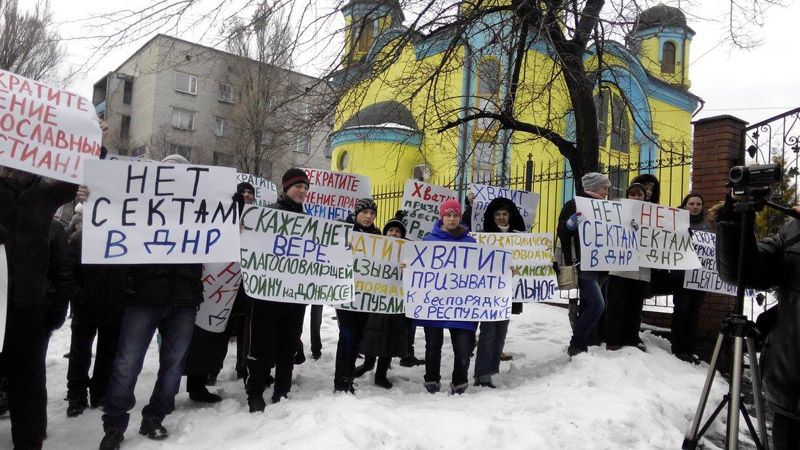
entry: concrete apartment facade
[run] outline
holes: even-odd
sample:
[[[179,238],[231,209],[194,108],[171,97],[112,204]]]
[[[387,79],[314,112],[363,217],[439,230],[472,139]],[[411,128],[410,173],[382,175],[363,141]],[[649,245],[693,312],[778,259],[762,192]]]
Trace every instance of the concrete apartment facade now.
[[[157,35],[141,47],[118,68],[94,84],[93,102],[99,115],[109,126],[104,134],[104,144],[111,153],[157,159],[172,153],[183,154],[193,163],[234,167],[244,171],[235,147],[232,129],[241,129],[242,118],[236,110],[242,83],[241,71],[255,68],[259,63],[232,54],[165,35]],[[330,130],[326,120],[311,119],[310,112],[319,110],[321,105],[313,105],[325,97],[325,84],[318,79],[294,71],[274,70],[277,80],[269,101],[269,123],[274,125],[261,141],[266,146],[269,157],[258,175],[278,182],[285,169],[295,167],[330,168],[330,156],[327,138]]]

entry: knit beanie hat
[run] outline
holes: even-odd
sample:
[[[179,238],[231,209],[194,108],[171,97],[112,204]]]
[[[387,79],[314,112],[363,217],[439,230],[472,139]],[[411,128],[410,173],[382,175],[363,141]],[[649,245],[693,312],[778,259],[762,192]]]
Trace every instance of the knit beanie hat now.
[[[377,205],[372,198],[365,198],[357,200],[357,201],[354,207],[354,217],[358,215],[362,211],[370,209],[377,213]]]
[[[161,163],[183,164],[189,164],[189,162],[186,158],[179,154],[171,154],[162,159]]]
[[[252,184],[248,182],[242,182],[237,185],[237,187],[236,192],[240,194],[241,194],[243,190],[248,189],[253,193],[255,193],[255,190]]]
[[[596,190],[602,187],[610,187],[611,183],[609,179],[604,175],[600,173],[595,172],[591,172],[584,175],[581,180],[584,191],[596,192]]]
[[[460,216],[462,215],[462,209],[460,204],[456,199],[451,199],[443,202],[439,208],[440,218],[444,218],[445,215],[449,214],[454,212]]]
[[[297,168],[291,168],[286,171],[282,178],[282,183],[283,191],[286,192],[289,188],[295,184],[300,183],[304,183],[310,187],[310,182],[306,173],[304,170]]]
[[[402,220],[407,214],[407,212],[403,210],[398,210],[393,218],[387,222],[383,228],[383,235],[386,235],[388,230],[391,228],[396,228],[400,229],[402,239],[406,237],[407,231],[405,224]]]

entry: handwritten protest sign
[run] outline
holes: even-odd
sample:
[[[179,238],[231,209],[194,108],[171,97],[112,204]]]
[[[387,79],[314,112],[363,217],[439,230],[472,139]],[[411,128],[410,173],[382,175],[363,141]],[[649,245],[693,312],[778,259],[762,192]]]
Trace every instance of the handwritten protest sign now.
[[[555,300],[558,287],[555,272],[552,265],[552,257],[553,239],[551,234],[545,233],[530,234],[526,233],[471,233],[479,245],[500,249],[510,252],[512,256],[512,265],[514,269],[513,282],[513,301],[518,302],[538,302]]]
[[[371,197],[370,182],[367,176],[349,173],[331,171],[318,169],[304,168],[311,184],[309,190],[308,195],[304,203],[304,210],[306,214],[316,217],[334,220],[345,218],[353,211],[357,199]]]
[[[7,317],[8,293],[8,266],[6,253],[4,245],[0,245],[0,352],[2,352],[4,343],[6,321]]]
[[[411,240],[420,240],[424,235],[432,230],[434,225],[439,218],[439,206],[446,200],[456,198],[456,193],[451,189],[415,180],[407,180],[404,186],[401,209],[408,213],[403,220],[407,229],[407,238]]]
[[[525,224],[526,230],[529,230],[535,221],[540,194],[520,190],[481,184],[473,184],[471,189],[475,197],[472,202],[472,218],[471,216],[472,231],[481,232],[484,230],[484,216],[490,202],[495,198],[501,197],[512,200],[519,210]]]
[[[635,200],[624,200],[632,209],[632,213],[635,219],[639,224],[639,265],[645,267],[678,270],[694,269],[700,267],[700,262],[692,246],[692,241],[689,231],[689,211]]]
[[[242,278],[240,264],[233,263],[207,263],[203,265],[202,281],[203,285],[203,300],[198,309],[196,317],[196,325],[209,332],[218,333],[224,332],[240,286]]]
[[[317,218],[312,216],[250,205],[243,211],[240,262],[243,272],[243,284],[248,295],[254,298],[280,302],[329,305],[353,302],[353,254],[349,247],[352,225],[342,222]]]
[[[235,175],[235,169],[221,167],[160,163],[154,162],[88,161],[86,165],[86,181],[90,194],[83,212],[83,262],[88,264],[193,263],[234,261],[238,259],[239,239],[238,212],[232,198]]]
[[[407,318],[452,321],[498,321],[510,319],[513,290],[510,265],[512,261],[511,252],[470,243],[424,241],[407,243],[403,249],[402,261],[406,263],[403,273],[403,283],[405,294],[405,311]]]
[[[237,173],[237,183],[247,182],[253,185],[255,191],[254,194],[255,199],[253,205],[265,207],[275,203],[278,197],[277,188],[275,184],[264,178],[249,174]]]
[[[84,97],[0,69],[0,165],[5,166],[72,183],[84,183],[83,165],[85,161],[100,158],[102,132],[92,103]]]
[[[716,236],[714,233],[699,231],[692,231],[692,243],[701,265],[700,268],[685,272],[683,288],[688,289],[735,296],[737,292],[737,287],[722,280],[717,270],[716,259]]]
[[[354,274],[355,294],[353,303],[339,305],[338,308],[347,310],[389,314],[404,314],[403,299],[402,271],[400,267],[402,249],[407,240],[362,233],[353,233],[352,240],[352,250],[354,257]]]
[[[577,211],[581,214],[578,230],[581,247],[581,261],[580,270],[585,271],[636,270],[639,266],[638,255],[638,234],[632,225],[630,212],[627,212],[622,202],[581,197],[575,197]]]

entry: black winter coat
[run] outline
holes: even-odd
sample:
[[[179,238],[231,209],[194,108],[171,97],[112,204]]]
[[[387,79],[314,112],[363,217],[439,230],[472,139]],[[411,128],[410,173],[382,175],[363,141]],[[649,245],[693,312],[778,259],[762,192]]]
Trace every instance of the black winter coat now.
[[[146,265],[130,265],[125,267],[125,298],[130,304],[147,305],[156,305],[197,306],[203,301],[202,278],[202,264],[148,264]]]
[[[117,265],[81,264],[82,232],[78,232],[69,243],[71,257],[79,289],[72,299],[73,310],[76,315],[89,314],[91,322],[108,323],[116,323],[120,321],[125,302],[125,287],[124,266]]]
[[[503,206],[511,211],[509,221],[509,232],[526,232],[526,227],[524,221],[517,207],[512,200],[505,198],[499,197],[494,199],[488,204],[487,209],[484,214],[484,232],[502,232],[496,224],[494,220],[494,213]],[[523,310],[523,303],[517,302],[512,302],[512,314],[521,314]]]
[[[782,227],[777,234],[757,242],[752,232],[745,243],[744,262],[745,285],[760,289],[778,287],[777,313],[774,327],[767,337],[761,358],[761,369],[767,399],[777,407],[795,415],[800,414],[800,220],[791,220]],[[721,276],[726,282],[736,283],[740,232],[740,223],[733,221],[720,221],[718,225],[717,248],[717,262]]]
[[[15,180],[0,178],[0,226],[6,229],[6,249],[9,265],[9,299],[18,307],[42,306],[48,304],[47,289],[47,279],[50,256],[49,234],[54,215],[57,209],[74,198],[77,190],[77,185],[37,177],[33,177],[23,184]]]
[[[48,284],[47,288],[48,306],[48,318],[50,329],[57,329],[64,323],[69,303],[77,291],[77,283],[69,249],[67,235],[61,223],[56,220],[52,220],[49,232],[50,254],[50,262],[48,268]]]

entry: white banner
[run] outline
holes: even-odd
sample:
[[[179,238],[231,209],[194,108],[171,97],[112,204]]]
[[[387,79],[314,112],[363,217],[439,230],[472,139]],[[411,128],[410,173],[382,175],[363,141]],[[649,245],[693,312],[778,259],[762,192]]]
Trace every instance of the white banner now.
[[[511,271],[512,254],[508,251],[469,243],[424,241],[407,243],[404,247],[402,259],[406,266],[403,273],[403,283],[405,294],[405,311],[407,318],[452,321],[500,321],[510,319],[513,290]]]
[[[581,197],[575,197],[577,211],[580,215],[580,220],[578,224],[578,231],[581,248],[580,271],[615,271],[638,270],[639,266],[638,247],[638,234],[631,223],[632,217],[630,207],[621,201],[604,200]]]
[[[238,212],[232,198],[235,185],[235,170],[231,168],[150,162],[90,161],[86,165],[86,183],[90,192],[89,198],[84,206],[82,255],[84,264],[125,264],[154,263],[158,264],[224,262],[238,260],[239,238]]]
[[[302,214],[250,205],[246,207],[242,217],[241,253],[240,262],[244,275],[243,284],[249,297],[279,302],[330,305],[353,302],[353,256],[349,244],[353,225],[338,221],[322,219]]]
[[[692,243],[701,264],[700,268],[685,272],[683,287],[687,289],[702,291],[726,295],[735,296],[737,292],[737,287],[722,280],[719,276],[716,261],[716,234],[708,232],[698,231],[692,231]]]
[[[100,157],[102,134],[94,107],[87,98],[0,69],[0,165],[76,184],[84,184],[84,163],[88,160],[96,160]]]
[[[634,200],[623,200],[632,204],[634,217],[640,227],[639,232],[639,265],[643,267],[677,270],[695,269],[700,267],[700,262],[692,245],[692,239],[689,232],[690,222],[689,212],[683,209],[675,208]]]
[[[5,331],[7,317],[8,299],[9,293],[8,291],[9,287],[8,278],[9,280],[7,257],[4,245],[0,245],[0,352],[2,352],[4,343]]]
[[[514,289],[513,301],[522,303],[551,301],[557,298],[558,285],[553,267],[553,238],[551,234],[545,233],[472,233],[478,244],[511,252],[512,260]]]
[[[473,184],[471,189],[475,197],[472,202],[471,230],[475,232],[482,232],[484,229],[484,216],[490,202],[495,198],[506,198],[514,202],[519,210],[525,224],[526,231],[530,229],[535,222],[538,204],[540,197],[538,193],[534,193],[502,187],[480,184]]]
[[[424,235],[432,230],[434,225],[439,218],[439,206],[446,200],[456,198],[456,192],[451,189],[415,180],[407,180],[404,186],[401,209],[408,213],[403,219],[407,229],[407,238],[411,240],[421,240]]]
[[[237,183],[247,182],[254,186],[255,191],[254,194],[255,199],[253,204],[264,207],[276,203],[278,196],[276,185],[267,179],[253,175],[237,173]]]
[[[352,250],[354,257],[354,279],[355,289],[354,302],[347,304],[337,305],[339,309],[387,314],[404,314],[402,271],[400,267],[402,248],[408,241],[402,239],[362,233],[353,233],[352,240]]]
[[[309,192],[304,204],[304,210],[307,215],[326,219],[337,220],[344,219],[353,211],[356,201],[361,198],[371,197],[370,182],[369,177],[362,175],[318,169],[304,168],[310,182]]]
[[[224,332],[240,286],[242,278],[241,269],[239,263],[208,263],[203,265],[203,274],[202,278],[203,288],[203,300],[198,309],[196,317],[196,325],[209,332],[218,333]]]

